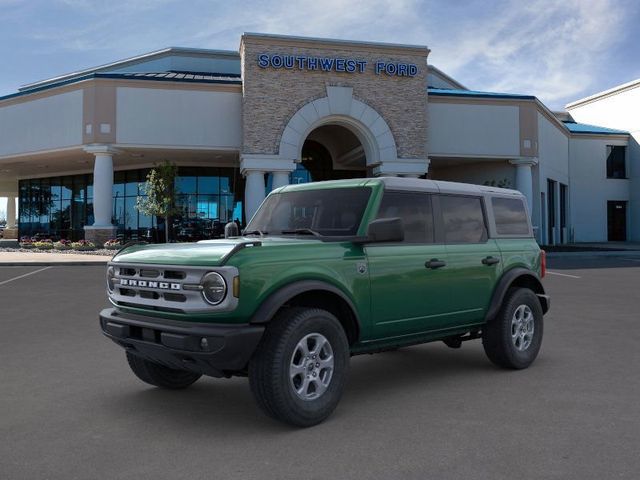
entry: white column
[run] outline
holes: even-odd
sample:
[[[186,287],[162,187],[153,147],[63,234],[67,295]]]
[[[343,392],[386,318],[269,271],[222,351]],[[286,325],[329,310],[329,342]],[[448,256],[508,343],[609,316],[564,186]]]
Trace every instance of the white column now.
[[[94,220],[93,227],[112,227],[113,179],[113,158],[111,153],[95,153],[94,172],[93,197]]]
[[[247,222],[251,219],[264,199],[266,187],[264,177],[265,172],[273,172],[273,189],[289,184],[289,173],[295,169],[295,162],[291,159],[282,158],[278,155],[266,154],[241,154],[240,168],[241,174],[246,177],[245,196],[245,214]]]
[[[89,145],[84,148],[85,151],[94,155],[93,196],[94,224],[84,227],[86,239],[100,245],[109,239],[114,238],[116,231],[116,227],[112,225],[113,197],[113,156],[120,152],[109,145]]]
[[[528,206],[530,215],[532,214],[533,204],[533,183],[532,166],[536,165],[538,162],[537,158],[523,158],[519,159],[510,160],[510,163],[516,166],[516,189],[520,191],[525,196]]]
[[[261,170],[245,170],[244,173],[246,179],[245,194],[245,211],[246,221],[248,222],[255,213],[265,197],[265,189],[266,189],[264,177],[265,172]]]
[[[290,171],[272,171],[273,178],[272,183],[272,190],[289,184],[289,179]]]
[[[7,223],[6,224],[6,229],[14,229],[16,226],[16,215],[15,196],[11,195],[7,197],[6,218]]]

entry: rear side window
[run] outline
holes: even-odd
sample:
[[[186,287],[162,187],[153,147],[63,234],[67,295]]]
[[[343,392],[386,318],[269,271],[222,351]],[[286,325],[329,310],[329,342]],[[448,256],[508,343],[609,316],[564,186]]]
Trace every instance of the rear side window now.
[[[393,218],[398,217],[402,219],[404,225],[405,243],[434,243],[434,237],[433,216],[431,202],[431,196],[425,193],[421,193],[385,191],[378,213],[377,218]]]
[[[486,241],[488,237],[483,211],[481,198],[476,197],[472,197],[449,195],[443,195],[439,197],[442,214],[445,238],[445,243],[481,243]]]
[[[497,235],[528,235],[530,234],[524,202],[518,198],[501,198],[495,197],[491,199],[496,226]]]

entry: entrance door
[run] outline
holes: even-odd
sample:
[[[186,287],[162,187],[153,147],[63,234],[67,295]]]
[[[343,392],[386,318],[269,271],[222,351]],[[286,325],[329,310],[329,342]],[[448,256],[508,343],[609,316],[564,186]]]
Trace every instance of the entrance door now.
[[[626,234],[627,228],[626,224],[627,218],[627,201],[607,201],[608,213],[608,241],[626,241]]]
[[[556,186],[556,182],[552,180],[548,179],[547,182],[547,199],[548,197],[547,214],[548,219],[547,222],[547,234],[548,244],[552,245],[556,243],[555,229],[556,225],[556,196],[555,192]]]

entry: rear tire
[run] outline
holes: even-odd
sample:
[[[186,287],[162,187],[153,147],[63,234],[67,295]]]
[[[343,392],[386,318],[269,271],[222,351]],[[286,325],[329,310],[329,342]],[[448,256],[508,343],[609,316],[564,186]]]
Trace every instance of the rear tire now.
[[[167,389],[185,389],[199,379],[202,375],[192,372],[172,369],[149,361],[128,352],[126,352],[127,361],[132,371],[140,380],[151,385]]]
[[[527,368],[537,357],[541,345],[543,333],[543,311],[539,299],[532,290],[525,288],[510,288],[505,296],[502,308],[496,316],[488,322],[483,330],[482,341],[485,352],[490,361],[496,365],[504,368],[517,369]]]
[[[268,416],[288,424],[300,427],[307,427],[318,424],[327,418],[337,406],[343,392],[349,366],[350,355],[348,342],[344,329],[334,315],[322,309],[296,307],[281,310],[267,327],[264,335],[249,364],[249,379],[252,392],[259,406]]]

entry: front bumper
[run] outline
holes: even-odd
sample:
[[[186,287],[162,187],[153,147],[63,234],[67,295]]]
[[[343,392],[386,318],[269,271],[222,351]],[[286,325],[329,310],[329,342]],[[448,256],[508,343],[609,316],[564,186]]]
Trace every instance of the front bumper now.
[[[247,324],[233,325],[192,323],[171,321],[139,315],[119,312],[114,308],[106,308],[99,313],[102,332],[109,338],[132,354],[139,356],[153,362],[175,369],[185,370],[216,377],[227,376],[235,372],[240,372],[245,369],[263,334],[265,327]]]

